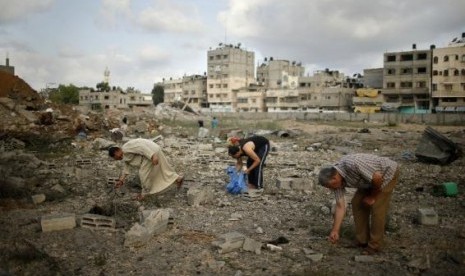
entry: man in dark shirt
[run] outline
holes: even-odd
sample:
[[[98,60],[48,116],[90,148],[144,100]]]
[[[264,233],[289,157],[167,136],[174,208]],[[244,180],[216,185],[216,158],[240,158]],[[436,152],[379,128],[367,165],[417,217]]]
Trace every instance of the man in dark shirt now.
[[[245,173],[248,175],[248,185],[249,189],[263,189],[263,167],[268,153],[270,148],[269,140],[262,136],[252,136],[252,137],[241,139],[234,145],[228,146],[228,154],[237,160],[236,166],[238,170],[242,169],[243,164],[242,161],[242,157],[245,156],[248,158],[247,160]]]
[[[352,208],[354,217],[357,245],[365,248],[362,254],[373,254],[380,250],[383,243],[385,226],[385,218],[388,210],[392,192],[398,181],[399,171],[399,167],[397,163],[387,158],[369,154],[352,154],[344,156],[336,165],[321,168],[319,175],[319,183],[323,186],[333,190],[336,198],[336,208],[332,230],[329,236],[329,240],[334,243],[338,241],[340,229],[346,211],[345,196],[345,187],[358,188],[352,200]]]

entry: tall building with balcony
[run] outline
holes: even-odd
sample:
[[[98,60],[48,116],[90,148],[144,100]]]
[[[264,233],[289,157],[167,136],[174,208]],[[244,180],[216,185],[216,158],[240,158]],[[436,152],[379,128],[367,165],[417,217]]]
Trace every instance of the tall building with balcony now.
[[[226,45],[220,44],[218,48],[208,51],[207,56],[207,91],[209,107],[213,111],[235,111],[233,107],[233,101],[234,97],[233,90],[244,88],[255,82],[254,71],[255,56],[254,52],[242,49],[239,44],[235,46],[231,44]]]
[[[432,97],[434,109],[437,112],[465,112],[465,33],[462,33],[462,38],[456,38],[446,47],[433,49],[432,82]]]
[[[257,68],[257,83],[264,86],[268,89],[294,89],[298,87],[298,78],[303,76],[305,72],[305,68],[299,63],[294,62],[296,61],[291,62],[287,60],[274,60],[273,57],[265,58],[264,62],[260,64]]]
[[[390,110],[405,113],[425,113],[430,111],[431,56],[432,50],[417,50],[414,43],[411,51],[393,52],[384,53],[384,61],[383,86],[382,93],[385,98],[385,102],[381,109],[388,111]]]

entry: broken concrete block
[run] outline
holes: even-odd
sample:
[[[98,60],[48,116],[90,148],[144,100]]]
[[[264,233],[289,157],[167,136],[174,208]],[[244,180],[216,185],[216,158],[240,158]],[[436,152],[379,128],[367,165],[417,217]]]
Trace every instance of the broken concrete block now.
[[[365,263],[374,262],[375,260],[376,259],[372,256],[368,255],[358,255],[354,257],[355,262],[361,262]]]
[[[313,253],[315,254],[310,254],[305,256],[310,259],[313,262],[318,262],[322,260],[324,255],[321,253]]]
[[[152,235],[156,235],[166,231],[166,230],[168,226],[170,215],[170,211],[167,209],[159,209],[155,210],[144,210],[142,213],[142,225],[147,228],[147,229]]]
[[[280,189],[290,190],[291,188],[291,184],[293,179],[291,178],[278,178],[277,181],[277,187]]]
[[[253,252],[257,254],[261,254],[261,251],[262,243],[255,240],[249,238],[245,238],[243,246],[243,249],[246,251]]]
[[[37,195],[32,195],[31,198],[32,198],[32,202],[35,204],[39,204],[45,202],[46,198],[47,197],[43,194],[35,194]]]
[[[202,204],[208,203],[212,201],[213,200],[215,196],[211,188],[199,186],[192,186],[187,192],[187,200],[189,205],[192,206],[199,206]]]
[[[457,159],[460,155],[460,149],[455,143],[432,128],[428,126],[425,130],[419,143],[415,151],[415,155],[420,161],[432,163],[447,164]]]
[[[114,218],[106,216],[94,214],[85,214],[81,217],[81,221],[80,223],[81,227],[85,228],[100,229],[114,229],[116,226],[116,222]]]
[[[232,232],[221,235],[218,240],[211,242],[214,246],[219,248],[219,253],[228,253],[243,248],[244,243],[245,239],[245,236],[240,233],[236,232]]]
[[[149,241],[152,236],[152,235],[148,230],[147,228],[143,226],[138,223],[135,223],[131,228],[125,235],[125,237],[124,246],[129,247],[139,247],[144,245]]]
[[[301,178],[294,178],[291,183],[290,185],[293,190],[312,190],[313,188],[313,182],[311,179]]]
[[[418,211],[418,220],[420,224],[425,225],[437,225],[438,223],[438,215],[436,211],[432,208],[419,208]]]
[[[42,231],[45,232],[62,230],[75,228],[76,226],[76,219],[75,214],[59,214],[55,215],[47,215],[42,217],[41,219],[41,223]]]

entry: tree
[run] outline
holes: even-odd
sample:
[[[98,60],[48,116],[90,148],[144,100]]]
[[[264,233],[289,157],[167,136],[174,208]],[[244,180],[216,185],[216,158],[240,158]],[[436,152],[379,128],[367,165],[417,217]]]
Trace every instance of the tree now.
[[[56,103],[69,104],[79,104],[79,88],[73,85],[74,84],[65,85],[61,84],[57,87],[59,88],[53,89],[50,93],[49,98],[52,102]]]
[[[96,84],[97,91],[105,91],[107,92],[111,90],[111,88],[108,83],[104,82],[101,82]]]
[[[152,99],[153,103],[155,106],[159,104],[164,102],[164,87],[161,85],[155,85],[153,89],[152,90],[151,95],[152,93]]]

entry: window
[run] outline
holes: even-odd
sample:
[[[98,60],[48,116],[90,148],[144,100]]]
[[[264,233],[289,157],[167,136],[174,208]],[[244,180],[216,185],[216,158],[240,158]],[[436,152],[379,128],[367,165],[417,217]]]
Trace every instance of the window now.
[[[450,75],[449,74],[448,70],[444,70],[443,75],[444,76],[446,77]]]
[[[447,55],[445,56],[444,56],[443,60],[444,62],[448,62],[449,61],[449,57]]]
[[[436,64],[438,63],[438,58],[436,55],[433,59],[433,63]]]
[[[223,59],[227,59],[228,57],[228,55],[223,55]]]
[[[427,71],[426,67],[420,67],[418,68],[417,69],[417,73],[420,74],[425,74]]]
[[[387,88],[395,88],[395,83],[393,82],[389,82],[386,84]]]
[[[437,70],[433,70],[433,76],[437,76],[438,75],[438,71]]]
[[[438,84],[434,83],[432,85],[432,91],[437,91],[437,85]]]
[[[387,62],[395,62],[396,60],[396,56],[394,55],[388,55],[387,58]]]
[[[105,100],[109,100],[109,96],[107,95],[105,95],[104,98]]]
[[[401,56],[401,61],[412,61],[413,59],[413,55],[411,54],[404,54],[402,55]]]
[[[455,69],[454,72],[454,76],[459,76],[459,70]]]
[[[401,82],[400,85],[401,88],[412,88],[412,82]]]
[[[453,84],[445,84],[444,87],[445,90],[450,92],[451,91],[452,91],[453,86],[451,85]]]
[[[419,88],[425,88],[426,86],[426,81],[420,81],[416,83],[416,87]]]
[[[215,85],[211,84],[210,83],[209,88],[214,88],[214,86]]]
[[[401,70],[401,74],[412,74],[413,71],[412,68],[402,68]]]
[[[223,88],[227,88],[228,86],[228,84],[223,84]]]
[[[388,75],[395,75],[395,69],[388,69],[387,72]]]
[[[465,69],[462,69],[461,71],[461,75],[464,76],[465,76]]]
[[[418,53],[417,60],[426,60],[427,58],[427,53],[420,53],[419,55]]]
[[[214,60],[214,56],[209,56],[209,60]]]
[[[465,62],[465,55],[462,55],[461,62]]]

